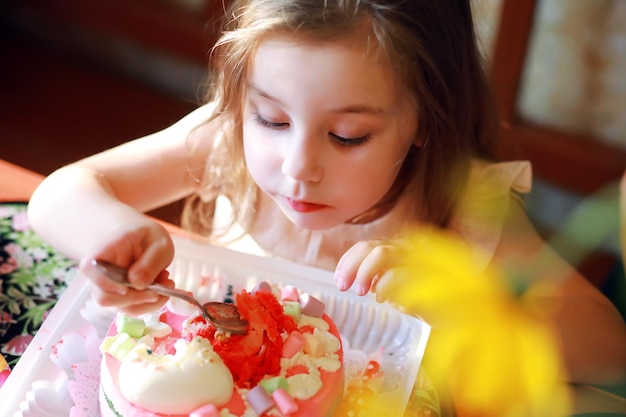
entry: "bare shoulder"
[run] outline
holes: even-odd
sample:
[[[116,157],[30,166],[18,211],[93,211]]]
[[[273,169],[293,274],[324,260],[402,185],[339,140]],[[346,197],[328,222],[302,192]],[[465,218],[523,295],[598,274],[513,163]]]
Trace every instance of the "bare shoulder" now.
[[[213,124],[209,123],[209,122],[213,117],[215,111],[215,107],[214,103],[208,103],[200,106],[185,116],[173,125],[166,129],[167,130],[186,136],[190,135],[197,131],[201,132],[212,128]]]
[[[604,296],[584,277],[571,265],[567,262],[556,252],[549,245],[539,233],[529,218],[521,202],[512,196],[507,215],[503,226],[501,239],[493,260],[514,270],[527,272],[525,275],[531,280],[557,283],[564,296],[573,295],[590,297],[599,301],[605,302]]]

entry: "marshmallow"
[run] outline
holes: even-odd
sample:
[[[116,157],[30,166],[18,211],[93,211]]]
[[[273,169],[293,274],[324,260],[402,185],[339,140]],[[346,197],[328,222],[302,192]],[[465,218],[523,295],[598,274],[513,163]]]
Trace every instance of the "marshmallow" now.
[[[291,332],[283,344],[282,356],[286,358],[291,358],[297,353],[303,349],[306,343],[304,336],[299,332],[295,331]]]
[[[279,388],[272,393],[272,397],[277,407],[282,414],[286,415],[294,413],[298,410],[298,406],[295,400],[283,389]]]
[[[291,316],[297,323],[300,319],[302,313],[300,304],[296,301],[297,302],[289,301],[283,303],[283,310],[286,315]]]
[[[248,392],[246,399],[250,405],[258,415],[262,415],[268,411],[274,406],[274,402],[270,396],[261,385],[257,385]]]
[[[291,301],[293,302],[298,301],[299,295],[298,289],[295,286],[287,285],[281,289],[281,301],[285,302],[286,301]]]
[[[325,311],[325,304],[316,298],[307,293],[304,293],[299,296],[299,301],[301,305],[302,313],[310,316],[317,317],[322,317]]]
[[[189,417],[219,417],[219,410],[212,404],[207,404],[195,410],[190,413]]]
[[[282,376],[275,376],[277,377],[267,378],[262,380],[258,383],[270,394],[271,394],[278,389],[282,389],[287,390],[289,385],[287,379]]]
[[[271,293],[272,291],[271,285],[267,282],[265,281],[261,281],[255,286],[251,293],[253,294],[259,291],[267,292]]]

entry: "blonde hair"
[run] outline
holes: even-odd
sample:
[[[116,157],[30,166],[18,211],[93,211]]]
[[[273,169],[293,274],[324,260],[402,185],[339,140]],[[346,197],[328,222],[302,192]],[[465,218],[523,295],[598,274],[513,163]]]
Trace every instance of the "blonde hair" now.
[[[373,40],[396,75],[397,80],[417,104],[418,136],[425,140],[425,146],[411,149],[405,160],[394,185],[380,202],[350,222],[361,223],[371,221],[391,209],[402,192],[412,192],[421,204],[420,216],[423,221],[443,227],[449,223],[465,184],[471,159],[476,157],[491,158],[491,150],[497,131],[494,107],[476,44],[469,0],[348,0],[326,1],[296,0],[235,0],[226,14],[222,34],[211,52],[210,75],[206,100],[217,105],[213,119],[219,119],[224,128],[221,148],[212,153],[206,167],[213,167],[207,188],[187,201],[183,216],[183,226],[202,233],[220,234],[210,228],[215,198],[223,193],[231,200],[235,213],[233,221],[242,221],[253,206],[258,190],[247,171],[243,154],[242,113],[247,75],[257,47],[268,36],[275,34],[293,34],[306,41],[329,42],[365,32]]]

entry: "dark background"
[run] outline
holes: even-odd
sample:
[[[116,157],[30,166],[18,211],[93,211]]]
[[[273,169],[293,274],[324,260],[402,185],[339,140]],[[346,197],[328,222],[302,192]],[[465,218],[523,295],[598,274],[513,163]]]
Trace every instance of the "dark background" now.
[[[67,163],[168,126],[198,105],[207,62],[206,54],[215,37],[213,19],[222,13],[222,1],[208,0],[193,7],[175,5],[173,0],[20,0],[0,3],[0,158],[45,175]],[[501,116],[502,159],[529,159],[533,164],[534,178],[533,191],[527,200],[529,214],[544,236],[549,238],[573,209],[607,183],[616,180],[626,168],[626,152],[608,147],[589,138],[526,123],[515,114],[515,105],[536,3],[532,0],[503,0],[501,24],[495,44],[490,75]],[[557,249],[599,288],[617,271],[621,271],[619,248],[614,239],[609,246],[594,249],[583,259],[568,258],[573,243],[566,242]],[[178,225],[181,206],[179,202],[150,214]]]

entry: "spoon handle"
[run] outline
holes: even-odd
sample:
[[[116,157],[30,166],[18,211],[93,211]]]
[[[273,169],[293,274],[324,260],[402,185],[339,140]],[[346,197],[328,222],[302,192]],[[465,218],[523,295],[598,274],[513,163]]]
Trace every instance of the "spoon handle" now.
[[[176,297],[195,305],[204,313],[203,305],[195,298],[185,291],[179,289],[167,287],[161,284],[154,284],[154,283],[145,288],[163,295],[171,297]],[[207,314],[209,319],[214,320],[211,316]]]

